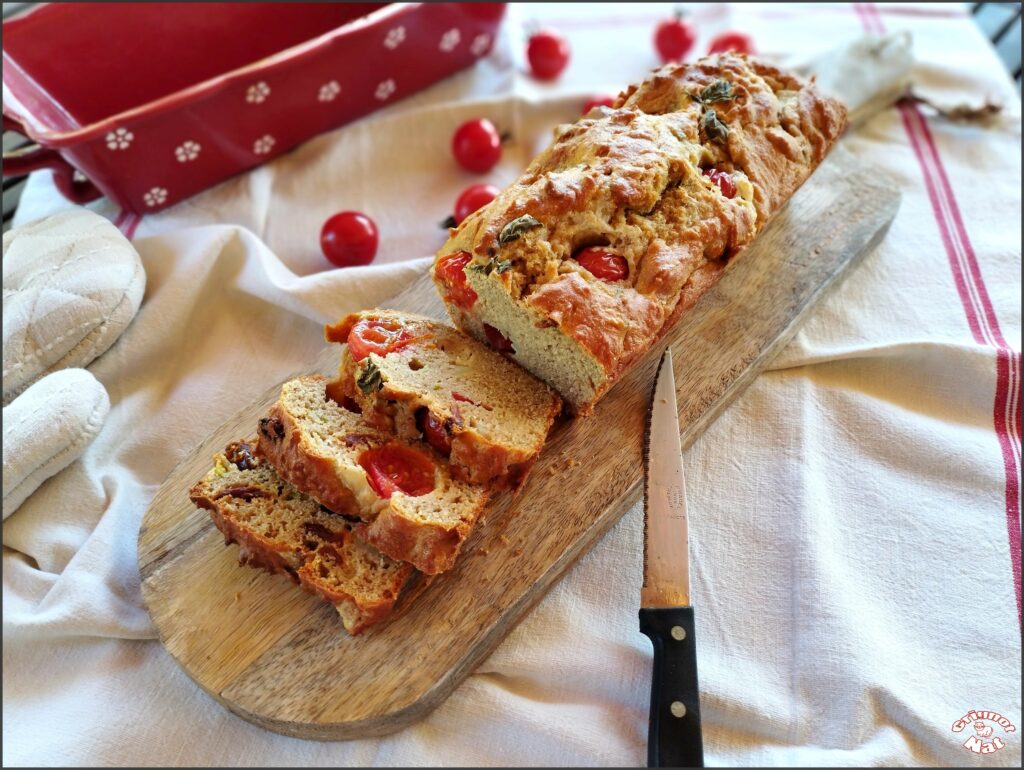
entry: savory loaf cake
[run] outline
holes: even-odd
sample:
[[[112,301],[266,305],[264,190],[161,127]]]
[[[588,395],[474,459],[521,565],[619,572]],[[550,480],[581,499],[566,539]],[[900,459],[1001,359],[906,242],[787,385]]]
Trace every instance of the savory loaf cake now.
[[[334,605],[347,631],[354,635],[389,616],[403,587],[417,574],[410,565],[395,561],[357,539],[353,533],[353,523],[342,516],[327,510],[280,478],[269,465],[260,462],[253,454],[254,441],[238,441],[229,445],[223,454],[216,455],[213,469],[190,489],[190,497],[197,506],[208,509],[215,525],[224,534],[226,544],[237,543],[240,548],[240,562],[278,574],[285,574],[304,588]]]
[[[337,385],[343,397],[357,404],[366,422],[406,439],[423,439],[448,459],[454,476],[459,479],[496,488],[519,487],[536,460],[561,405],[560,396],[529,373],[490,348],[446,324],[420,316],[388,310],[374,310],[350,315],[324,330],[327,340],[344,343]]]
[[[359,518],[356,535],[392,558],[410,563],[424,573],[433,574],[449,570],[489,496],[485,488],[453,479],[446,460],[424,442],[401,438],[371,426],[327,396],[325,378],[309,376],[284,383],[279,399],[259,423],[257,456],[270,463],[281,477],[332,511]]]
[[[587,413],[615,379],[715,283],[730,260],[747,244],[823,159],[845,125],[845,107],[794,77],[745,55],[728,53],[664,67],[619,96],[614,108],[601,108],[556,131],[553,143],[496,199],[464,220],[436,255],[433,276],[456,325],[483,341],[497,342],[513,359],[559,391],[575,413]]]

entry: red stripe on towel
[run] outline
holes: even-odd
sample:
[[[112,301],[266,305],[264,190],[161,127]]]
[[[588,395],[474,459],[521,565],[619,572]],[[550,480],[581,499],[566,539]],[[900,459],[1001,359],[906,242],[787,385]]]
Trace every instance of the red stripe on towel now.
[[[1005,478],[1005,507],[1011,566],[1019,623],[1022,618],[1020,495],[1021,457],[1021,354],[1008,346],[1002,333],[974,251],[941,159],[927,122],[916,105],[903,104],[899,107],[904,127],[922,171],[926,187],[957,289],[972,335],[977,343],[996,348],[996,389],[993,407],[993,423],[1003,458]],[[856,3],[855,9],[866,31],[881,34],[885,29],[877,8],[871,3]]]

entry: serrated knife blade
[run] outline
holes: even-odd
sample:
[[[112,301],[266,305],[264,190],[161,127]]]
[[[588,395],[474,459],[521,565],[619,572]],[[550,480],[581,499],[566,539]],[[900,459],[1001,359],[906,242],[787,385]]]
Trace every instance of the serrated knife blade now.
[[[690,601],[689,570],[689,536],[685,480],[683,473],[673,361],[670,347],[660,361],[648,412],[644,448],[644,571],[639,614],[640,630],[650,638],[654,649],[648,742],[648,767],[703,767],[703,755],[693,606]]]
[[[685,480],[683,473],[672,353],[669,347],[661,360],[648,412],[644,457],[644,576],[641,597],[641,607],[673,607],[690,605],[689,578],[688,523]]]

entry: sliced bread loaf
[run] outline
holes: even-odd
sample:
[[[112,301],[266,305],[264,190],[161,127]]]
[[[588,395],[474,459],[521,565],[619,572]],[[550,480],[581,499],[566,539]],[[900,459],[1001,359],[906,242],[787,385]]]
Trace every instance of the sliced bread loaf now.
[[[426,574],[435,574],[450,569],[489,496],[486,488],[454,479],[444,458],[423,442],[399,438],[395,434],[372,427],[328,397],[324,377],[302,377],[286,383],[267,417],[260,420],[257,455],[271,464],[284,479],[331,510],[357,517],[363,522],[355,528],[359,537],[393,558],[410,563]]]
[[[498,341],[509,356],[560,392],[574,413],[587,413],[621,373],[692,307],[820,163],[846,126],[845,107],[792,75],[741,54],[727,53],[687,63],[666,65],[619,96],[613,108],[595,109],[571,125],[559,127],[551,145],[497,198],[463,220],[437,254],[432,275],[456,325],[484,342]]]
[[[350,315],[325,330],[327,340],[344,343],[337,386],[341,395],[355,403],[369,424],[407,439],[423,439],[448,458],[454,476],[462,480],[499,488],[520,487],[536,460],[562,403],[557,393],[505,357],[445,323],[417,315],[388,310],[373,310]]]
[[[240,548],[240,562],[276,574],[285,574],[304,588],[335,606],[347,631],[356,634],[388,617],[402,589],[416,574],[410,565],[396,561],[360,541],[354,534],[353,522],[326,509],[279,477],[272,467],[259,461],[253,454],[254,441],[240,441],[229,445],[223,454],[216,455],[213,469],[190,489],[190,497],[197,506],[208,509],[215,525],[224,534],[226,543],[237,543]]]

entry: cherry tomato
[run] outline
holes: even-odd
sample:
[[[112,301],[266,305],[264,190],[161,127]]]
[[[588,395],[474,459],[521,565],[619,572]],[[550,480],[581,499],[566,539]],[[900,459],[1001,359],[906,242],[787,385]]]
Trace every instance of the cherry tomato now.
[[[446,287],[445,300],[460,308],[467,310],[473,306],[477,299],[478,295],[468,284],[465,274],[465,269],[471,260],[469,252],[457,252],[441,258],[435,267],[435,276]]]
[[[354,361],[360,361],[371,353],[383,356],[402,347],[413,339],[398,321],[390,319],[371,319],[361,319],[353,325],[346,341]]]
[[[359,465],[366,471],[370,485],[381,498],[388,499],[395,491],[400,491],[410,496],[420,496],[431,492],[435,486],[435,466],[432,460],[422,452],[405,445],[393,442],[385,445],[369,449],[358,458]]]
[[[578,263],[599,279],[606,282],[613,282],[623,280],[629,276],[629,269],[627,260],[622,256],[601,247],[590,247],[579,252],[575,258]]]
[[[718,186],[724,196],[731,199],[736,195],[736,187],[734,181],[729,173],[711,168],[706,168],[702,173]]]
[[[582,111],[582,115],[586,115],[593,109],[598,106],[613,107],[615,101],[615,97],[606,95],[604,96],[595,96],[585,103]]]
[[[670,19],[664,19],[657,24],[654,35],[654,45],[663,62],[678,62],[683,60],[693,47],[697,37],[694,26],[678,14]]]
[[[713,37],[709,45],[708,54],[728,52],[734,52],[748,54],[754,54],[754,48],[752,38],[745,33],[735,30],[730,30]]]
[[[442,421],[437,418],[426,407],[421,407],[416,413],[417,424],[425,439],[429,444],[443,454],[448,455],[451,450],[451,439]]]
[[[480,118],[467,121],[460,125],[454,133],[452,141],[452,152],[459,165],[469,171],[477,173],[486,173],[496,165],[501,156],[501,140],[499,132],[491,121],[484,118]]]
[[[570,56],[570,48],[568,43],[556,30],[544,29],[531,34],[527,44],[527,57],[532,75],[539,80],[552,80],[558,77],[568,64]]]
[[[491,347],[500,352],[510,352],[515,353],[514,348],[510,340],[502,334],[499,330],[492,326],[485,323],[484,328],[485,335]]]
[[[454,210],[454,218],[457,226],[468,216],[492,201],[500,192],[499,188],[489,184],[475,184],[465,189],[456,200]]]
[[[364,214],[354,211],[344,211],[331,216],[323,225],[320,236],[321,249],[326,258],[333,264],[340,267],[367,265],[374,259],[377,250],[379,238],[377,228],[373,220]]]

